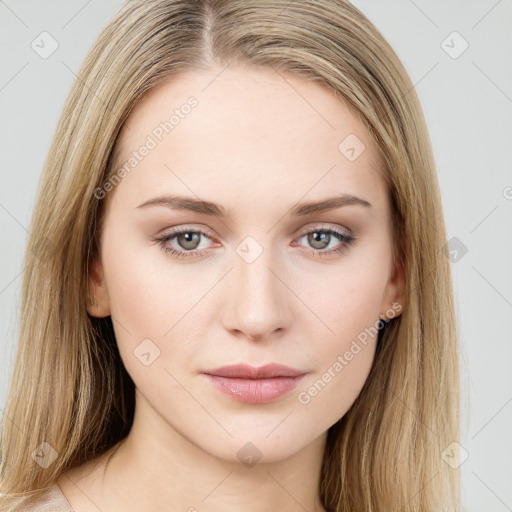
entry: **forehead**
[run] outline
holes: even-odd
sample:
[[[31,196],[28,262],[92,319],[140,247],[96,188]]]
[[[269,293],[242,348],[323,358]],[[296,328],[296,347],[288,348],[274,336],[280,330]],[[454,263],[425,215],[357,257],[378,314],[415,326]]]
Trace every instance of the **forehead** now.
[[[332,91],[316,82],[264,68],[227,68],[218,70],[190,72],[173,78],[149,91],[131,112],[119,136],[116,149],[119,165],[123,165],[151,139],[153,148],[141,159],[120,188],[131,186],[133,199],[178,186],[181,192],[187,191],[209,199],[216,198],[220,201],[233,191],[254,196],[272,190],[293,202],[308,194],[308,199],[340,192],[373,197],[374,202],[384,201],[384,185],[379,173],[378,152],[369,134],[355,113]]]

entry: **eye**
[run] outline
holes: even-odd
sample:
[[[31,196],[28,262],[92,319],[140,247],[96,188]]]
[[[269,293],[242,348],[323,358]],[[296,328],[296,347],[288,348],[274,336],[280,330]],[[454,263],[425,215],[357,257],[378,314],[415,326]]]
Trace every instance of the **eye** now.
[[[204,248],[198,250],[202,237],[208,240],[211,240],[210,234],[200,230],[195,230],[185,226],[174,229],[175,230],[161,237],[153,239],[157,241],[164,251],[179,258],[199,256],[205,252]],[[175,245],[171,245],[171,241],[175,239]]]
[[[321,256],[337,254],[347,250],[350,245],[356,240],[355,236],[348,232],[339,231],[330,227],[317,227],[302,234],[298,240],[305,238],[307,243],[313,249],[313,253]],[[331,246],[329,250],[324,250],[330,246]]]
[[[183,226],[174,229],[169,233],[154,239],[161,247],[166,252],[178,258],[191,258],[204,255],[208,251],[208,246],[198,249],[201,244],[202,238],[211,241],[214,237],[213,233],[192,229],[187,226]],[[338,254],[346,250],[357,238],[349,232],[339,231],[330,227],[319,226],[303,233],[297,240],[306,238],[306,242],[313,250],[314,255],[326,256]],[[294,241],[292,245],[303,245],[298,244]],[[330,246],[329,250],[324,250]]]

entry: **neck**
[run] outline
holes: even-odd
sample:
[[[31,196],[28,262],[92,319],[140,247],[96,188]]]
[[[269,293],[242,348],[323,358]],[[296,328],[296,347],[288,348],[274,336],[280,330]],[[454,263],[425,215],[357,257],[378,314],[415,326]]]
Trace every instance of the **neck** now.
[[[113,453],[103,473],[103,493],[108,510],[116,511],[169,510],[224,512],[266,512],[271,509],[286,512],[324,512],[318,494],[318,490],[322,459],[326,440],[326,433],[286,458],[269,462],[254,462],[254,457],[258,457],[256,448],[242,440],[237,444],[230,439],[231,444],[246,448],[243,452],[233,449],[233,456],[227,460],[206,451],[189,439],[185,433],[171,427],[137,392],[137,404],[133,425],[128,436]],[[224,441],[219,436],[219,444]]]

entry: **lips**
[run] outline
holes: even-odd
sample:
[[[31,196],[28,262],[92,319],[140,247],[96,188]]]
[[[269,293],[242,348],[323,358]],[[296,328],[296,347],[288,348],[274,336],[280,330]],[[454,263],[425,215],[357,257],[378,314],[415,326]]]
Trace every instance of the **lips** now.
[[[245,364],[239,364],[226,366],[202,372],[211,375],[215,375],[220,377],[254,379],[261,379],[279,377],[294,377],[305,374],[307,372],[276,363],[272,363],[259,367],[255,367]]]
[[[252,404],[264,404],[275,400],[280,397],[285,395],[295,388],[307,372],[276,363],[272,363],[261,367],[254,367],[244,364],[226,366],[203,372],[208,381],[217,389],[223,393],[240,402]]]

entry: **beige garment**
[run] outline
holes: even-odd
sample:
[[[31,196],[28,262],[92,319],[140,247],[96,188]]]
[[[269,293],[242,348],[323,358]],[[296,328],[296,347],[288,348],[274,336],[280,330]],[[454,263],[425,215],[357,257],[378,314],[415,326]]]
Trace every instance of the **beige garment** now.
[[[67,500],[57,484],[52,487],[39,497],[38,500],[30,505],[19,508],[20,512],[74,512],[70,504]]]

